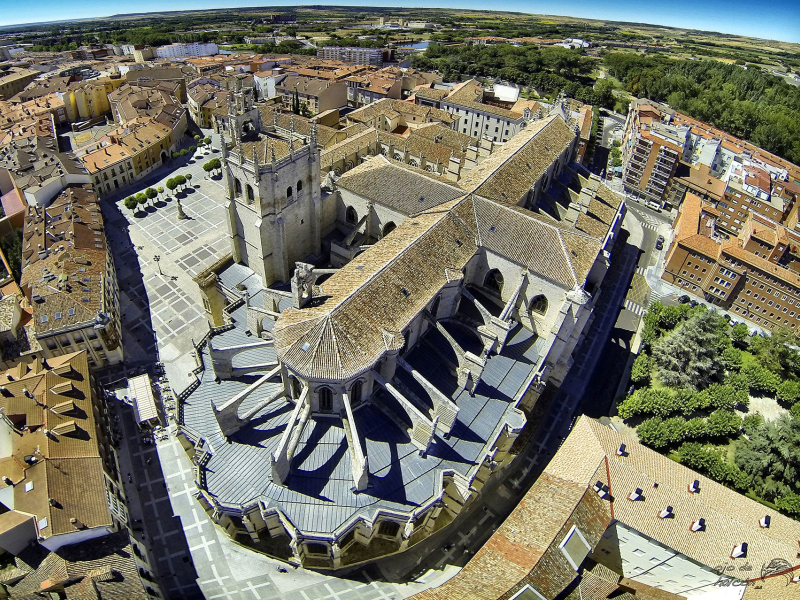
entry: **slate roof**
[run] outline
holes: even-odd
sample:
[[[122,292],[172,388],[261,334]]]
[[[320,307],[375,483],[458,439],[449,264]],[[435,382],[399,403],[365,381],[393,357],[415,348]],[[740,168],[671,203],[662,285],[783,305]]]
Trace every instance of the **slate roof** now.
[[[453,353],[449,344],[437,330],[428,331],[423,342],[406,355],[406,360],[461,408],[449,440],[439,438],[425,459],[396,422],[374,404],[355,408],[355,423],[370,463],[370,488],[355,494],[345,436],[338,420],[311,418],[303,431],[286,487],[272,484],[268,468],[252,469],[253,464],[268,465],[293,407],[286,399],[277,400],[257,414],[249,425],[226,441],[213,414],[212,404],[243,391],[259,374],[215,382],[213,370],[202,373],[200,385],[183,405],[184,423],[211,443],[212,456],[205,470],[206,489],[222,503],[245,504],[260,498],[269,507],[279,508],[293,525],[305,532],[328,534],[357,517],[372,519],[377,509],[410,512],[438,495],[442,470],[450,469],[466,476],[474,472],[495,436],[509,421],[521,427],[523,417],[512,408],[538,365],[543,341],[519,325],[512,331],[503,354],[488,357],[482,379],[473,396],[457,387],[454,375],[439,354]],[[213,337],[214,347],[227,347],[251,341],[241,326]],[[276,357],[271,347],[258,348],[259,356],[246,351],[242,363]],[[383,398],[387,411],[403,414],[392,398]],[[246,323],[244,307],[231,314],[236,323]],[[242,414],[254,406],[257,399],[247,399],[239,409]],[[262,389],[266,396],[281,385],[268,382]],[[228,284],[247,275],[240,268],[237,275],[228,279]],[[407,385],[415,385],[412,378],[399,375]],[[206,349],[204,364],[211,365]]]
[[[337,180],[338,187],[391,208],[406,215],[416,214],[463,196],[463,190],[441,178],[433,174],[378,155],[353,168]]]

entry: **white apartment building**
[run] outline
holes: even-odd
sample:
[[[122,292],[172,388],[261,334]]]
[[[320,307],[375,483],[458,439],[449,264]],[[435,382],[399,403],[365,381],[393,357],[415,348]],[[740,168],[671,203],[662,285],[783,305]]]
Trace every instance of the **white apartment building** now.
[[[193,43],[178,43],[162,46],[156,49],[156,54],[158,58],[175,58],[196,57],[212,55],[218,54],[218,48],[217,44],[212,42],[208,43],[203,43],[195,42]]]

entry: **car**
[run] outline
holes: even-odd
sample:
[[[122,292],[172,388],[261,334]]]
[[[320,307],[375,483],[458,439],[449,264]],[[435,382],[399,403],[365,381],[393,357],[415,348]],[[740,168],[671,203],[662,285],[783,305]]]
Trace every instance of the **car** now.
[[[659,235],[655,243],[655,247],[658,251],[659,250],[663,249],[665,238],[661,235]]]
[[[647,203],[647,207],[654,211],[661,212],[661,206],[658,202],[652,201],[648,201]]]
[[[678,298],[679,303],[683,304],[687,304],[690,303],[691,299],[688,295],[683,295]]]

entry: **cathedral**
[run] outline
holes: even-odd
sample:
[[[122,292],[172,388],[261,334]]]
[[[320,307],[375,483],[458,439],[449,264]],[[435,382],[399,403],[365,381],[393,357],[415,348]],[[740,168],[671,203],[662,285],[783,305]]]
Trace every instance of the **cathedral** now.
[[[232,251],[196,277],[208,315],[210,332],[196,347],[196,380],[180,396],[180,440],[196,466],[197,498],[207,512],[231,537],[257,550],[305,567],[339,571],[402,552],[448,526],[514,458],[514,445],[545,388],[562,383],[593,316],[625,210],[624,199],[574,162],[579,137],[561,113],[537,118],[457,181],[386,156],[365,156],[345,174],[320,180],[320,156],[313,124],[306,135],[262,120],[247,90],[232,94],[227,116],[219,119]]]

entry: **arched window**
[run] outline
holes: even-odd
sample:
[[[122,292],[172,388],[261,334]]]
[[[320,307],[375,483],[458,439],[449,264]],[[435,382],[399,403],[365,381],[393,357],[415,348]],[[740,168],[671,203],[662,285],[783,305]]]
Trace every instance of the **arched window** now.
[[[495,269],[491,269],[487,274],[484,281],[484,287],[497,293],[498,294],[502,294],[502,292],[504,281],[503,277],[499,270]]]
[[[350,392],[350,399],[352,405],[356,405],[360,404],[362,395],[363,388],[363,384],[361,380],[354,382],[351,387]]]
[[[319,408],[320,411],[329,412],[332,410],[332,391],[328,388],[321,388],[318,390]]]
[[[237,197],[241,195],[242,193],[242,188],[241,183],[238,179],[234,179],[235,196]]]
[[[394,230],[396,229],[396,225],[395,223],[390,221],[384,226],[383,231],[383,237],[385,237]]]
[[[296,188],[298,193],[303,190],[303,184],[302,180],[298,180]]]
[[[434,302],[430,311],[434,318],[437,318],[440,302],[441,296],[437,296]]]
[[[293,194],[293,188],[290,186],[288,187],[286,192],[287,198],[291,198]]]
[[[290,379],[291,381],[291,385],[292,397],[295,399],[299,399],[302,393],[302,385],[298,378],[292,376]]]
[[[548,303],[547,298],[543,295],[538,295],[531,300],[530,307],[530,311],[538,314],[543,315],[547,312],[548,307]]]
[[[246,186],[247,192],[247,199],[248,203],[253,203],[254,199],[254,194],[253,189],[249,184]]]
[[[358,216],[356,210],[351,206],[346,209],[346,223],[351,225],[355,225],[358,220]]]

